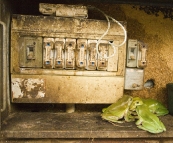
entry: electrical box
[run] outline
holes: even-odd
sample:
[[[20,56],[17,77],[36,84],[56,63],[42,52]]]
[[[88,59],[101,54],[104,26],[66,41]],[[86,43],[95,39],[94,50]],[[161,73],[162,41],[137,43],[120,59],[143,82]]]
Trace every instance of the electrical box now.
[[[116,54],[111,58],[104,58],[110,55],[114,52],[110,44],[110,41],[116,45],[119,45],[124,39],[124,32],[118,24],[114,22],[110,22],[110,28],[107,34],[103,38],[98,45],[98,51],[101,57],[97,54],[97,43],[99,39],[107,29],[107,21],[105,20],[83,19],[62,17],[44,16],[18,15],[12,15],[11,36],[11,79],[12,91],[11,100],[15,103],[111,103],[119,99],[123,95],[124,87],[125,60],[126,58],[126,46],[125,44],[120,47],[116,47]],[[121,22],[125,28],[127,23]],[[58,14],[57,10],[53,11]]]

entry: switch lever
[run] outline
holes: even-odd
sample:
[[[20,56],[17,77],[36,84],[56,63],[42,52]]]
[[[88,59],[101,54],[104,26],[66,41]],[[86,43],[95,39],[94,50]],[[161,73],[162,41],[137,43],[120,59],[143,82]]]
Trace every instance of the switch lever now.
[[[55,50],[54,63],[54,67],[57,68],[63,69],[64,67],[64,51],[65,39],[61,38],[56,38],[55,41]]]
[[[27,60],[35,60],[35,44],[34,46],[35,42],[33,45],[27,45],[27,51],[26,49],[27,55]]]
[[[76,43],[76,39],[66,39],[65,46],[65,69],[75,69],[75,51]]]
[[[44,38],[44,49],[43,53],[44,51],[43,60],[43,67],[46,68],[53,68],[53,54],[54,42],[54,38]]]
[[[96,48],[97,40],[88,40],[88,44],[87,57],[87,70],[96,70],[97,64],[97,53]]]

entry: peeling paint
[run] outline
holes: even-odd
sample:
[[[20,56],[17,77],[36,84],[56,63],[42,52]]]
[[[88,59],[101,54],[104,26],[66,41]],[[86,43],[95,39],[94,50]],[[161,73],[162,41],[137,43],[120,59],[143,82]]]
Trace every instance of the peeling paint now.
[[[42,79],[35,79],[31,78],[27,79],[21,78],[12,78],[12,96],[13,100],[15,98],[44,98],[45,96],[45,81]]]

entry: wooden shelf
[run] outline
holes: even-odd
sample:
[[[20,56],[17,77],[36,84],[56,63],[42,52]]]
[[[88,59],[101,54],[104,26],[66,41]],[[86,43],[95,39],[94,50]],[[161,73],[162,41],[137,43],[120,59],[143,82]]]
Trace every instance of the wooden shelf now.
[[[141,139],[144,138],[148,139],[149,138],[155,139],[162,138],[166,138],[170,139],[173,138],[173,116],[169,115],[160,118],[166,126],[167,130],[166,132],[158,134],[152,134],[145,131],[141,130],[136,127],[135,122],[126,123],[113,125],[110,123],[101,119],[99,112],[82,112],[68,113],[36,112],[20,112],[16,113],[11,113],[6,120],[3,120],[1,133],[4,138],[43,138],[58,138],[71,139],[94,138],[100,138],[104,139],[105,138],[109,139],[114,138],[120,139],[133,138]]]

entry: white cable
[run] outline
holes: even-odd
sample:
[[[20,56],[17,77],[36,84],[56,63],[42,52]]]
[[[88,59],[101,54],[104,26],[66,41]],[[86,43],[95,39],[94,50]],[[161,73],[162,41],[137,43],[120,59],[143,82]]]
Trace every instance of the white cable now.
[[[126,30],[122,24],[113,18],[109,16],[108,17],[110,18],[119,25],[122,29],[124,33],[124,41],[120,44],[116,47],[118,47],[122,46],[124,43],[125,45],[125,43],[127,39],[127,34]]]
[[[116,51],[116,47],[120,47],[121,46],[126,42],[127,38],[127,33],[123,25],[119,22],[113,18],[107,15],[102,11],[99,9],[95,7],[92,8],[94,8],[101,12],[106,18],[108,23],[108,25],[107,29],[104,34],[100,37],[96,45],[96,50],[99,57],[106,59],[110,58],[114,56],[115,56]],[[106,34],[107,35],[108,32],[110,28],[110,22],[109,18],[113,20],[113,22],[115,22],[123,29],[124,33],[124,41],[120,44],[116,46],[115,45],[115,44],[110,42],[107,44],[110,44],[114,51],[112,55],[107,57],[107,56],[102,57],[102,56],[99,52],[98,47],[100,43],[100,42],[103,38]],[[93,6],[88,6],[91,7]]]

